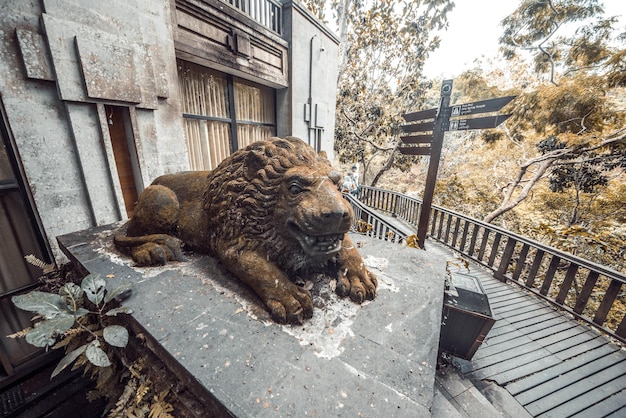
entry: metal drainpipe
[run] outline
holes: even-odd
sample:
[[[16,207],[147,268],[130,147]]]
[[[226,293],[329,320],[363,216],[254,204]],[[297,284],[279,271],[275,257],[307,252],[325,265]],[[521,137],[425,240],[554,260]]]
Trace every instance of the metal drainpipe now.
[[[309,113],[308,142],[309,145],[314,146],[311,142],[312,138],[311,137],[312,130],[314,129],[314,113],[312,95],[313,71],[313,60],[314,40],[317,36],[317,34],[311,38],[310,43],[310,52],[309,75],[309,98],[308,96],[309,109],[310,115]]]

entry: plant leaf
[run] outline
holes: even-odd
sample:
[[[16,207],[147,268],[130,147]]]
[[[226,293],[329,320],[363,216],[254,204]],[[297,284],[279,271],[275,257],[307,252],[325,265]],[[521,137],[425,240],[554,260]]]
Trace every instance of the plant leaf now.
[[[111,363],[107,355],[99,346],[98,340],[95,340],[90,343],[86,349],[86,356],[90,362],[96,366],[103,367],[107,367],[111,365]]]
[[[62,371],[68,366],[72,364],[80,355],[86,351],[88,344],[86,344],[69,353],[61,360],[53,371],[51,375],[51,379],[53,378]]]
[[[64,315],[60,315],[52,319],[45,320],[37,323],[33,329],[27,333],[25,340],[30,344],[36,347],[47,347],[52,345],[56,342],[54,337],[65,332],[74,325],[74,317],[68,313],[64,313]]]
[[[29,293],[12,297],[12,303],[20,309],[37,313],[48,319],[51,319],[59,315],[64,315],[68,313],[69,309],[60,296],[52,293],[37,291],[31,291]]]
[[[133,310],[128,307],[122,306],[110,310],[105,313],[106,316],[115,316],[120,313],[127,314],[131,314]]]
[[[72,312],[76,312],[83,304],[83,298],[84,292],[81,287],[72,282],[68,282],[59,291],[59,295],[61,298]]]
[[[99,305],[103,300],[105,295],[106,287],[106,281],[100,275],[96,274],[89,274],[82,280],[81,286],[89,300],[96,305]]]
[[[131,283],[124,283],[111,291],[107,292],[104,302],[107,303],[116,298],[131,290],[133,286]]]
[[[113,346],[118,347],[124,347],[127,345],[129,338],[129,334],[126,328],[122,326],[118,325],[111,325],[104,328],[103,333],[103,337],[107,343]]]
[[[80,308],[73,314],[78,318],[90,313],[90,311],[84,308]]]

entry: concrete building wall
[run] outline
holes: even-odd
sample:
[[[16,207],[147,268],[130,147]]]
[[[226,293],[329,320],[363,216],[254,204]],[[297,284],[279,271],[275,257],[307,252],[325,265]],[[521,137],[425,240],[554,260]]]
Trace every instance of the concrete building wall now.
[[[297,2],[289,1],[284,3],[284,31],[289,42],[289,80],[290,89],[279,92],[278,97],[280,116],[290,121],[279,125],[284,131],[279,131],[279,137],[288,134],[302,138],[327,153],[332,160],[333,156],[338,57],[339,51],[339,39]]]
[[[45,236],[58,257],[54,236],[126,219],[126,213],[108,131],[105,104],[126,108],[130,116],[130,131],[136,144],[138,169],[137,187],[141,189],[160,174],[188,169],[188,163],[180,113],[170,8],[169,1],[115,0],[97,2],[86,0],[63,1],[51,0],[14,0],[0,4],[0,96],[9,127]]]
[[[13,0],[0,2],[0,99],[12,139],[41,228],[55,256],[59,257],[55,236],[127,219],[127,214],[109,129],[110,116],[106,111],[112,106],[125,112],[135,166],[135,180],[140,191],[159,175],[190,169],[182,123],[181,102],[178,84],[176,58],[185,59],[274,88],[277,93],[277,135],[297,135],[332,156],[338,39],[296,2],[288,1],[283,5],[283,36],[260,25],[225,2],[217,0],[190,1],[158,0]]]

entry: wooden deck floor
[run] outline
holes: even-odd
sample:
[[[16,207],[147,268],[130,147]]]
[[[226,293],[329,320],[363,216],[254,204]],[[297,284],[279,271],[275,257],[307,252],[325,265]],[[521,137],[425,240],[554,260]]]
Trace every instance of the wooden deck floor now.
[[[485,290],[496,322],[471,361],[457,359],[453,360],[462,374],[475,382],[492,382],[503,388],[533,417],[579,417],[590,418],[601,417],[626,418],[626,350],[615,344],[595,330],[577,321],[570,315],[555,308],[513,283],[504,283],[494,278],[492,273],[482,266],[470,261],[469,272],[457,262],[451,267],[459,274],[468,274],[479,279]],[[426,250],[453,261],[458,257],[447,247],[429,238],[426,243]],[[381,214],[382,218],[409,235],[414,233],[413,228],[397,218]]]
[[[465,268],[458,274],[470,274],[480,280],[487,294],[496,322],[482,345],[470,361],[455,359],[455,363],[464,375],[474,381],[493,382],[505,389],[534,417],[626,417],[626,351],[587,326],[580,324],[567,314],[556,310],[547,303],[512,283],[503,283],[494,278],[490,272],[478,265],[471,265],[469,273]],[[449,257],[454,257],[450,251],[431,240],[427,244],[427,251],[447,253]]]

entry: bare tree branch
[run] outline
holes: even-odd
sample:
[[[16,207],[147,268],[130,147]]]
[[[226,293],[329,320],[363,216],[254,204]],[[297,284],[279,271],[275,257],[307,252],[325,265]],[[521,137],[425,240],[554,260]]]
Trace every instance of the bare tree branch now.
[[[526,199],[536,183],[547,173],[548,169],[556,165],[577,164],[582,164],[586,162],[595,162],[602,159],[602,156],[579,159],[563,159],[597,150],[604,147],[622,142],[626,139],[626,127],[610,134],[603,140],[595,145],[576,148],[564,148],[551,151],[531,159],[520,166],[516,178],[505,186],[502,190],[504,194],[503,200],[497,208],[485,216],[483,222],[491,222],[497,217],[509,211]],[[524,179],[533,165],[537,167],[530,178]],[[519,193],[515,195],[516,190],[522,187]]]

